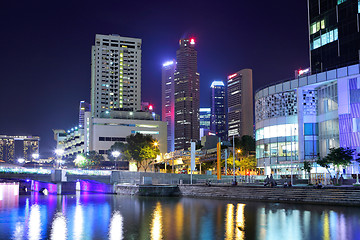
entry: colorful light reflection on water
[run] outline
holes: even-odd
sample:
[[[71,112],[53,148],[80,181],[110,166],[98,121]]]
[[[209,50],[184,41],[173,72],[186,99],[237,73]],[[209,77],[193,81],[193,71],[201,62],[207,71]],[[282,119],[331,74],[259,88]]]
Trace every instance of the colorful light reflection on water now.
[[[50,195],[46,196],[36,194],[21,196],[14,194],[14,189],[7,187],[6,194],[3,187],[0,204],[16,199],[17,204],[0,205],[5,207],[0,208],[0,239],[140,239],[281,239],[360,239],[360,208],[350,207],[331,207],[311,205],[301,205],[258,203],[241,203],[234,201],[184,198],[148,198],[125,196],[82,194],[63,196]]]

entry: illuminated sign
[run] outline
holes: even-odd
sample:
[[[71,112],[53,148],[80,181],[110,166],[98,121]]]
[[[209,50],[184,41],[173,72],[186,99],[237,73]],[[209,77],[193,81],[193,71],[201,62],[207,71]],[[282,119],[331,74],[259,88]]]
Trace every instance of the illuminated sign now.
[[[191,39],[190,40],[190,44],[193,44],[191,45],[195,44],[195,40],[193,38]]]
[[[237,76],[237,73],[231,75],[230,76],[229,74],[228,79],[234,78],[233,77]]]
[[[307,69],[303,69],[302,71],[302,69],[298,70],[298,75],[301,76],[301,75],[309,73],[310,69],[308,67]]]
[[[169,66],[175,63],[172,61],[168,61],[164,63],[163,66],[164,67]]]

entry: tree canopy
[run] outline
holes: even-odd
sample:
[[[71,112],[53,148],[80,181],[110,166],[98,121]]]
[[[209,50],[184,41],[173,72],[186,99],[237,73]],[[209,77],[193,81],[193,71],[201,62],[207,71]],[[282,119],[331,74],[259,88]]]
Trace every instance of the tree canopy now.
[[[104,157],[100,154],[95,151],[91,151],[89,152],[83,153],[78,155],[74,162],[77,167],[83,168],[87,168],[94,167],[100,165],[101,161],[105,160],[104,159]]]
[[[160,153],[160,151],[157,145],[157,140],[150,135],[144,135],[140,133],[135,133],[137,134],[132,134],[126,137],[126,143],[122,143],[118,142],[111,146],[108,155],[110,160],[114,160],[114,158],[111,154],[111,152],[116,150],[121,153],[118,159],[127,160],[132,159],[136,161],[138,169],[142,166],[145,171],[149,166]]]
[[[317,162],[319,165],[328,169],[330,167],[330,163],[337,167],[338,171],[340,166],[347,166],[352,163],[350,162],[353,160],[353,156],[355,152],[355,150],[353,149],[340,147],[338,148],[330,148],[330,153],[326,156],[317,160]]]

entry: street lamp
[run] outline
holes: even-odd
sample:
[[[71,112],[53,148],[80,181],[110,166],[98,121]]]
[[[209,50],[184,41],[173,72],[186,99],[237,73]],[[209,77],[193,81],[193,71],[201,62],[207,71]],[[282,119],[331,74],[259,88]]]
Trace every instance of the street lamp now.
[[[19,158],[18,161],[21,165],[22,164],[25,162],[25,159],[23,158]]]
[[[114,151],[111,153],[112,155],[115,159],[115,169],[117,169],[117,159],[120,155],[120,152],[118,151]]]
[[[62,149],[56,149],[55,152],[56,156],[57,154],[58,159],[56,160],[56,164],[58,167],[60,163],[61,165],[61,158],[64,153],[64,150]]]
[[[33,159],[35,160],[39,159],[39,154],[37,153],[33,153],[32,156]]]

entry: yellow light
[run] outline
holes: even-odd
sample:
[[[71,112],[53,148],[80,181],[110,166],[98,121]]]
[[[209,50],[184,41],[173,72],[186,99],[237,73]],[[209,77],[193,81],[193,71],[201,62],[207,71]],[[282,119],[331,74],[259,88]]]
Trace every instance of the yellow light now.
[[[162,232],[162,211],[160,202],[157,202],[155,209],[152,215],[153,215],[153,217],[151,227],[151,238],[152,240],[159,239],[163,239]]]

